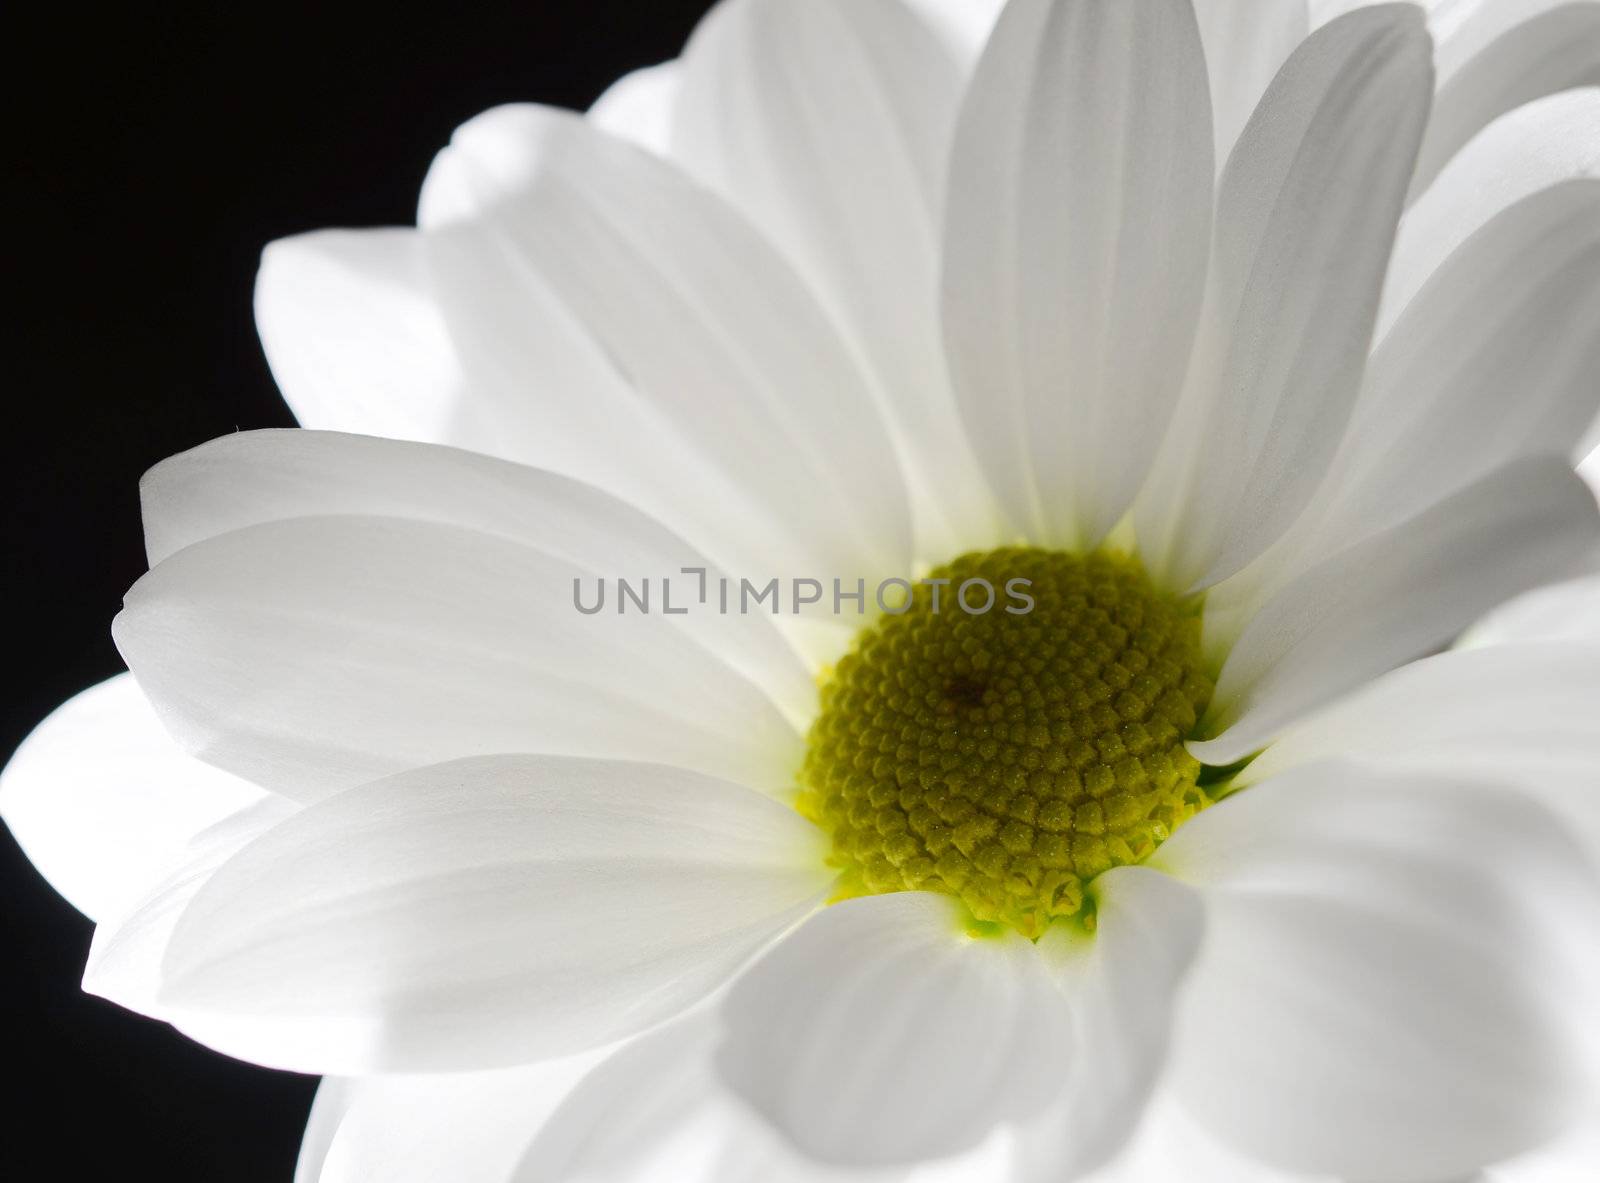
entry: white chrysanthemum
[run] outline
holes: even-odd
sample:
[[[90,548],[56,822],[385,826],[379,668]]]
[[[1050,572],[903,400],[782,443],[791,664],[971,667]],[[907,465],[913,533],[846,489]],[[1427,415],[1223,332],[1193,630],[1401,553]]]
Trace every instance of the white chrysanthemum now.
[[[1600,912],[1600,513],[1573,465],[1600,398],[1600,90],[1600,7],[1591,3],[1436,3],[1436,47],[1416,7],[1319,5],[1317,30],[1298,0],[1017,0],[988,28],[994,5],[946,0],[725,0],[676,62],[626,78],[585,118],[533,106],[496,109],[462,127],[426,178],[417,229],[314,233],[268,249],[257,298],[268,357],[306,431],[242,433],[167,461],[143,485],[151,572],[130,591],[115,636],[134,674],[87,692],[43,724],[5,772],[4,816],[45,874],[100,923],[85,985],[246,1060],[327,1074],[300,1165],[303,1180],[810,1179],[1267,1180],[1302,1176],[1439,1182],[1528,1151],[1595,1116]],[[1025,616],[771,614],[574,612],[575,578],[916,578],[957,561],[955,574],[1030,571],[1063,595]]]

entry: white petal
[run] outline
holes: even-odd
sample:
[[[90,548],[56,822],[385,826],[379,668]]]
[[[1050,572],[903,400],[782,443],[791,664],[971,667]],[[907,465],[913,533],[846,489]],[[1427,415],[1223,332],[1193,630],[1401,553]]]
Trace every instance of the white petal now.
[[[1554,6],[1542,0],[1484,5],[1480,11],[1504,14],[1513,9],[1542,11],[1490,40],[1471,60],[1459,61],[1467,36],[1442,40],[1437,57],[1440,75],[1434,111],[1419,157],[1412,193],[1421,193],[1450,159],[1473,136],[1499,116],[1523,104],[1566,89],[1600,84],[1600,5],[1586,0]]]
[[[1113,1162],[1086,1178],[1085,1183],[1219,1183],[1336,1183],[1329,1178],[1312,1179],[1298,1172],[1286,1172],[1239,1153],[1217,1140],[1166,1091],[1159,1092],[1152,1100],[1137,1132]]]
[[[1212,103],[1216,161],[1219,167],[1225,163],[1239,135],[1279,68],[1309,32],[1309,18],[1304,0],[1195,0],[1195,10],[1205,51]]]
[[[1507,463],[1529,456],[1575,455],[1578,442],[1600,406],[1600,338],[1592,330],[1600,315],[1600,181],[1574,180],[1537,192],[1502,212],[1461,246],[1435,273],[1374,353],[1351,426],[1312,506],[1270,552],[1208,597],[1208,617],[1221,613],[1246,620],[1265,596],[1323,558],[1412,516]]]
[[[1305,506],[1326,469],[1359,389],[1382,278],[1428,108],[1431,86],[1428,40],[1419,11],[1404,4],[1354,12],[1311,35],[1277,75],[1239,141],[1221,180],[1209,291],[1188,389],[1139,516],[1139,544],[1158,572],[1181,588],[1213,583],[1236,571],[1273,541]]]
[[[423,230],[434,230],[475,218],[502,201],[506,195],[532,185],[547,161],[547,144],[518,115],[520,106],[506,105],[484,111],[454,130],[448,145],[437,153],[420,190],[417,223]]]
[[[1600,796],[1592,776],[1600,763],[1600,639],[1599,632],[1586,644],[1505,644],[1441,654],[1391,672],[1368,687],[1290,728],[1239,775],[1238,784],[1253,784],[1292,768],[1330,758],[1341,758],[1424,774],[1468,778],[1479,776],[1529,792],[1567,821],[1575,834],[1586,841],[1600,868]]]
[[[724,1080],[806,1153],[825,1162],[861,1166],[888,1165],[950,1155],[977,1145],[998,1125],[1033,1118],[1058,1094],[1075,1049],[1069,1010],[1033,945],[1015,932],[991,939],[968,937],[951,898],[910,892],[848,899],[820,912],[769,952],[736,982],[723,1009],[727,1033],[717,1061]]]
[[[168,865],[198,832],[265,796],[261,788],[188,757],[164,729],[131,674],[121,674],[76,695],[40,723],[16,751],[0,776],[0,814],[26,855],[51,885],[77,909],[95,920],[112,917],[136,901],[167,873]]]
[[[1561,826],[1524,796],[1465,785],[1426,785],[1341,765],[1318,765],[1241,792],[1188,823],[1155,854],[1154,865],[1204,888],[1208,935],[1183,997],[1173,1050],[1173,1087],[1210,1129],[1253,1155],[1287,1168],[1359,1179],[1443,1179],[1459,1177],[1546,1140],[1576,1116],[1594,1084],[1596,1039],[1584,1021],[1600,979],[1591,937],[1600,918],[1600,883]]]
[[[1421,0],[1429,15],[1430,26],[1438,45],[1437,59],[1442,77],[1452,77],[1486,51],[1494,49],[1509,35],[1514,37],[1517,29],[1554,10],[1587,7],[1593,0]]]
[[[195,836],[171,862],[163,878],[149,887],[140,900],[96,926],[82,984],[85,991],[146,1015],[161,1015],[164,1009],[158,1001],[162,981],[160,969],[179,917],[214,872],[243,848],[298,811],[298,805],[282,797],[270,796],[221,820]]]
[[[1571,178],[1600,176],[1600,88],[1591,87],[1566,92],[1524,105],[1496,120],[1456,155],[1403,219],[1386,279],[1378,324],[1378,335],[1381,339],[1427,280],[1455,249],[1500,211],[1532,193]]]
[[[183,914],[166,955],[161,1002],[188,1032],[232,1055],[270,1065],[322,1072],[427,1071],[505,1066],[597,1046],[657,1023],[704,998],[759,949],[815,907],[829,880],[819,833],[791,809],[732,784],[657,765],[505,755],[462,761],[407,773],[339,794],[303,810],[242,851],[212,876]]]
[[[1058,1104],[1035,1122],[1022,1143],[1020,1178],[1050,1183],[1102,1165],[1122,1147],[1141,1118],[1167,1054],[1173,999],[1201,944],[1203,916],[1198,894],[1178,881],[1144,867],[1117,867],[1096,879],[1092,887],[1098,922],[1092,941],[1058,925],[1039,940],[1040,952],[1055,963],[1071,1005],[1077,1047],[1070,1063],[1059,1066],[1068,1084]]]
[[[655,760],[724,775],[772,791],[787,791],[800,760],[801,736],[764,694],[660,612],[582,615],[573,604],[574,586],[602,573],[574,562],[555,536],[544,549],[465,527],[391,517],[338,515],[266,522],[191,545],[160,564],[130,589],[112,632],[168,727],[188,751],[301,801],[396,771],[462,756],[515,751]]]
[[[981,52],[1004,5],[1006,0],[904,0],[905,4],[930,26],[962,64],[969,68]]]
[[[1600,408],[1600,338],[1593,330],[1600,317],[1600,179],[1569,181],[1526,198],[1485,225],[1438,269],[1375,351],[1356,419],[1342,450],[1351,463],[1339,474],[1345,482],[1362,482],[1358,492],[1341,487],[1342,511],[1370,529],[1374,523],[1396,523],[1503,464],[1526,456],[1565,455],[1575,460],[1578,442]]]
[[[602,133],[572,114],[528,105],[489,112],[481,121],[535,142],[541,162],[524,185],[506,187],[473,219],[429,235],[430,259],[447,319],[468,372],[520,444],[518,458],[589,481],[642,505],[726,566],[756,579],[797,575],[850,578],[904,572],[910,553],[908,509],[894,454],[855,359],[793,269],[732,209],[658,158]],[[455,139],[462,152],[471,148],[470,123]]]
[[[515,1177],[518,1183],[540,1183],[552,1179],[616,1183],[653,1183],[666,1178],[678,1183],[725,1183],[729,1180],[759,1180],[763,1183],[969,1183],[971,1179],[1005,1178],[1005,1148],[992,1141],[975,1153],[906,1171],[840,1167],[805,1157],[724,1085],[713,1061],[720,1028],[714,1007],[707,1007],[646,1034],[600,1065],[578,1086],[532,1142]]]
[[[721,573],[698,552],[635,508],[571,479],[452,449],[310,431],[256,431],[225,436],[160,463],[140,481],[149,562],[157,565],[184,547],[234,530],[267,522],[327,515],[371,515],[457,526],[502,538],[557,557],[585,571],[584,604],[594,602],[594,578],[651,577],[657,596],[672,596],[673,612],[662,617],[765,691],[798,726],[807,725],[816,705],[816,683],[768,617],[711,611]],[[664,593],[662,580],[676,577]]]
[[[561,1104],[598,1057],[593,1052],[529,1066],[477,1072],[325,1079],[318,1089],[294,1183],[436,1183],[444,1179],[478,1183],[509,1183],[529,1139]]]
[[[1204,280],[1213,171],[1207,86],[1199,34],[1188,0],[1127,4],[1015,0],[1007,6],[977,68],[960,117],[948,191],[943,302],[946,348],[969,435],[1013,525],[1041,544],[1090,545],[1105,535],[1128,508],[1153,457],[1182,379]]]
[[[1397,665],[1444,646],[1485,611],[1516,594],[1586,569],[1600,546],[1600,522],[1591,493],[1561,460],[1543,459],[1510,464],[1409,521],[1362,542],[1310,569],[1270,600],[1244,628],[1224,664],[1201,730],[1210,742],[1191,743],[1190,750],[1204,762],[1222,767],[1251,754],[1293,720]]]
[[[1600,642],[1600,576],[1590,576],[1526,593],[1502,606],[1475,624],[1461,641],[1463,645],[1490,645],[1516,641],[1571,641]]]
[[[1576,1131],[1541,1149],[1498,1166],[1487,1173],[1486,1183],[1587,1183],[1596,1162],[1600,1162],[1600,1112],[1596,1112]]]
[[[326,1077],[318,1086],[303,1134],[297,1159],[294,1183],[320,1183],[327,1157],[345,1115],[356,1102],[358,1081],[352,1078]]]
[[[937,39],[897,0],[731,0],[716,7],[697,29],[682,58],[683,86],[675,112],[672,155],[746,213],[789,257],[827,303],[855,349],[866,359],[912,489],[921,555],[942,557],[993,539],[992,514],[949,387],[938,331],[937,294],[940,222],[949,142],[961,89],[959,66]]]
[[[633,71],[612,84],[589,108],[588,118],[606,132],[664,155],[670,146],[674,110],[681,81],[681,65],[675,60]]]
[[[302,426],[457,444],[489,450],[492,439],[465,390],[465,383],[445,324],[432,297],[421,239],[413,230],[324,230],[276,241],[264,251],[255,289],[255,316],[264,351],[281,392]]]

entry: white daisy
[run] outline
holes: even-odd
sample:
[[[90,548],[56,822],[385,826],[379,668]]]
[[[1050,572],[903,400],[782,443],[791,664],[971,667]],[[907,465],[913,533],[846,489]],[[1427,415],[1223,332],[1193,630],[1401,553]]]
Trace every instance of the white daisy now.
[[[160,464],[142,486],[151,568],[114,628],[132,672],[61,707],[7,768],[0,806],[30,855],[99,926],[85,986],[243,1059],[327,1075],[300,1164],[306,1180],[979,1178],[1444,1180],[1529,1151],[1594,1116],[1600,1072],[1596,1032],[1600,731],[1600,512],[1573,466],[1600,401],[1600,90],[1600,5],[1435,5],[1436,50],[1416,7],[1366,6],[1317,27],[1296,2],[1013,0],[998,17],[938,0],[726,0],[675,62],[625,79],[585,118],[534,106],[498,108],[462,127],[426,178],[417,229],[317,233],[270,247],[257,291],[263,343],[305,431],[241,433]],[[792,579],[885,581],[1029,579],[1032,612],[934,610],[933,592],[790,612]],[[575,612],[573,587],[622,578],[655,584],[654,611]],[[718,610],[721,579],[782,582],[783,612]],[[663,579],[713,589],[679,615],[662,611]]]

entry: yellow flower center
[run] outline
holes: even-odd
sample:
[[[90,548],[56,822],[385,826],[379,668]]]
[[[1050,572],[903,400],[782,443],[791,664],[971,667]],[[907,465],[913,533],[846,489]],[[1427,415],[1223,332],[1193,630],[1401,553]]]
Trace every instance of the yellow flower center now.
[[[841,896],[920,889],[957,895],[978,922],[1010,925],[1033,938],[1054,920],[1083,913],[1088,880],[1114,866],[1138,862],[1209,801],[1197,782],[1202,767],[1182,746],[1214,689],[1201,662],[1199,617],[1194,607],[1156,589],[1135,559],[1107,552],[1083,555],[1033,548],[1009,548],[963,555],[920,582],[901,609],[866,627],[822,685],[822,709],[809,734],[798,807],[833,836],[833,861],[843,869]]]

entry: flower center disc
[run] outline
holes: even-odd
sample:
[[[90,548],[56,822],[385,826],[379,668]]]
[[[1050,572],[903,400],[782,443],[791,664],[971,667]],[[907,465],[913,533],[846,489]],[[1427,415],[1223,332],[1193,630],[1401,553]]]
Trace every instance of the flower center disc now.
[[[1034,938],[1052,921],[1084,911],[1086,882],[1113,866],[1138,862],[1208,802],[1197,781],[1201,765],[1182,747],[1214,688],[1201,667],[1199,614],[1153,586],[1136,560],[1103,551],[1086,556],[1034,548],[1008,548],[962,555],[918,584],[902,609],[865,628],[822,686],[822,711],[810,731],[798,807],[833,838],[833,861],[843,869],[842,896],[928,889],[958,896],[979,922],[1004,923]],[[961,605],[956,591],[971,579],[994,588],[994,601],[976,584]]]

